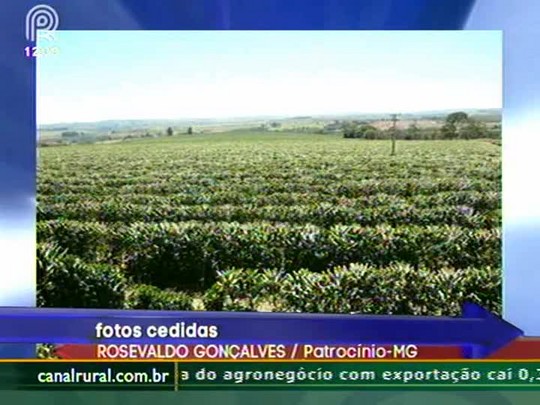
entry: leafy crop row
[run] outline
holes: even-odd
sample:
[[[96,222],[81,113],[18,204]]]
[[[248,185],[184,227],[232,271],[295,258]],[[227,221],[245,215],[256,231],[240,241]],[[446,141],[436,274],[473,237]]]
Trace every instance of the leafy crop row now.
[[[180,222],[196,220],[201,221],[243,222],[263,221],[300,223],[308,223],[320,226],[328,226],[336,224],[354,224],[366,226],[374,226],[378,224],[386,224],[395,226],[408,224],[415,225],[443,224],[482,228],[498,226],[501,218],[497,211],[479,215],[473,208],[466,206],[442,206],[425,209],[418,209],[413,206],[383,206],[375,208],[358,209],[354,207],[338,206],[331,204],[322,204],[289,206],[283,205],[258,207],[221,205],[174,206],[169,204],[159,205],[126,204],[89,202],[82,201],[74,204],[51,204],[38,210],[38,220],[51,220],[59,218],[82,221],[123,222]]]
[[[290,274],[277,270],[234,269],[220,273],[215,284],[205,294],[207,310],[256,310],[267,309],[297,312],[319,312],[342,313],[358,312],[378,314],[445,315],[459,315],[461,311],[460,303],[466,300],[481,302],[488,308],[495,312],[500,312],[500,268],[467,268],[459,270],[448,268],[415,268],[407,264],[399,263],[384,267],[375,267],[353,263],[347,266],[336,267],[321,273],[314,273],[304,269]]]
[[[200,297],[206,310],[260,311],[265,310],[292,312],[334,312],[343,313],[358,312],[388,314],[443,315],[456,315],[460,313],[459,303],[465,300],[480,302],[493,311],[500,312],[500,269],[487,267],[457,270],[449,268],[418,268],[400,263],[382,267],[353,264],[347,266],[335,267],[318,274],[305,269],[290,273],[275,269],[232,269],[218,273],[214,285]],[[39,244],[38,249],[38,304],[46,306],[77,307],[81,306],[169,310],[193,310],[193,298],[187,293],[163,289],[143,284],[129,284],[128,279],[112,266],[84,264],[81,260],[67,254],[53,244]]]
[[[411,196],[421,194],[429,194],[452,191],[499,191],[499,183],[482,179],[463,179],[450,177],[409,179],[388,177],[384,179],[377,179],[325,182],[311,184],[300,181],[282,182],[253,182],[236,184],[227,182],[223,183],[207,184],[203,182],[195,184],[188,184],[169,181],[154,181],[150,183],[137,183],[116,187],[89,183],[77,184],[66,184],[62,182],[52,182],[39,185],[39,194],[78,193],[82,195],[87,193],[92,195],[139,194],[169,195],[179,192],[188,194],[215,193],[227,192],[232,187],[237,193],[249,196],[282,193],[314,193],[324,196],[338,196],[350,198],[354,198],[381,193],[403,196]]]
[[[249,196],[230,190],[223,192],[207,192],[199,194],[191,194],[178,192],[165,196],[149,194],[117,194],[106,196],[88,194],[83,199],[79,193],[45,194],[39,194],[39,208],[41,213],[46,213],[52,210],[51,206],[58,204],[65,204],[66,210],[71,204],[83,207],[87,205],[99,204],[104,207],[120,205],[129,205],[164,206],[168,205],[173,206],[206,205],[213,206],[227,205],[252,207],[302,205],[326,204],[361,209],[385,206],[413,206],[418,209],[423,209],[441,206],[466,206],[481,212],[499,209],[501,204],[501,191],[450,191],[424,195],[402,196],[381,193],[359,196],[355,198],[350,198],[339,196],[323,196],[317,193],[296,193],[288,192]]]
[[[490,266],[500,261],[500,235],[498,229],[472,229],[448,226],[408,226],[396,227],[386,226],[368,227],[343,225],[322,228],[311,225],[298,225],[262,223],[203,223],[199,222],[177,223],[135,223],[125,226],[86,222],[56,221],[38,223],[38,237],[40,241],[49,240],[54,241],[70,252],[91,261],[107,260],[123,265],[127,272],[140,281],[164,287],[181,287],[211,283],[217,271],[233,267],[260,268],[278,268],[292,271],[304,268],[317,272],[354,262],[377,266],[385,266],[395,262],[404,262],[414,266],[438,267],[447,266],[458,268]]]

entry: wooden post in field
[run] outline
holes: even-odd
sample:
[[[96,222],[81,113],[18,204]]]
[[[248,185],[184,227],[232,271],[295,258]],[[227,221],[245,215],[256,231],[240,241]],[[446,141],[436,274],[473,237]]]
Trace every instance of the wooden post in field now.
[[[398,118],[397,119],[398,115],[396,114],[392,114],[391,116],[392,122],[391,139],[392,141],[391,156],[394,156],[396,152],[396,136],[397,130],[396,126]]]

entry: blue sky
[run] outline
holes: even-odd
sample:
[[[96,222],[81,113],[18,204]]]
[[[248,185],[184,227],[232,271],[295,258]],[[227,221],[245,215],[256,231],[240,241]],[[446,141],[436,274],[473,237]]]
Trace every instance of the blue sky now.
[[[428,110],[502,107],[502,34],[497,31],[396,31],[392,32],[340,31],[247,31],[58,31],[54,45],[60,49],[59,55],[41,57],[37,63],[37,116],[39,124],[114,119],[214,118],[260,115],[293,115],[359,112],[403,112]],[[39,46],[51,46],[45,40]]]

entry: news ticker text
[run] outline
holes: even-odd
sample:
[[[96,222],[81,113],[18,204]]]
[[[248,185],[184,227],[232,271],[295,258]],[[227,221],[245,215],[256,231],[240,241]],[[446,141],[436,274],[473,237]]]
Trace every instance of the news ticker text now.
[[[298,389],[356,390],[361,389],[386,390],[394,389],[405,390],[462,390],[466,389],[525,390],[540,390],[540,361],[523,361],[519,362],[497,361],[337,361],[330,362],[302,361],[219,361],[208,362],[188,361],[107,361],[76,362],[55,361],[7,362],[0,363],[0,389],[23,390],[181,390]]]

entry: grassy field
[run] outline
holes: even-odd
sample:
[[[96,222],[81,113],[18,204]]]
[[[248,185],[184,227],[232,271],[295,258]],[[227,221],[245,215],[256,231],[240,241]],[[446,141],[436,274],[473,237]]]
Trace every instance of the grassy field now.
[[[390,156],[390,142],[344,139],[340,136],[238,132],[135,140],[119,143],[40,148],[38,175],[38,281],[40,306],[114,307],[119,308],[341,312],[454,315],[460,312],[460,303],[467,298],[499,313],[501,300],[501,153],[498,145],[484,141],[398,141],[397,156]]]

